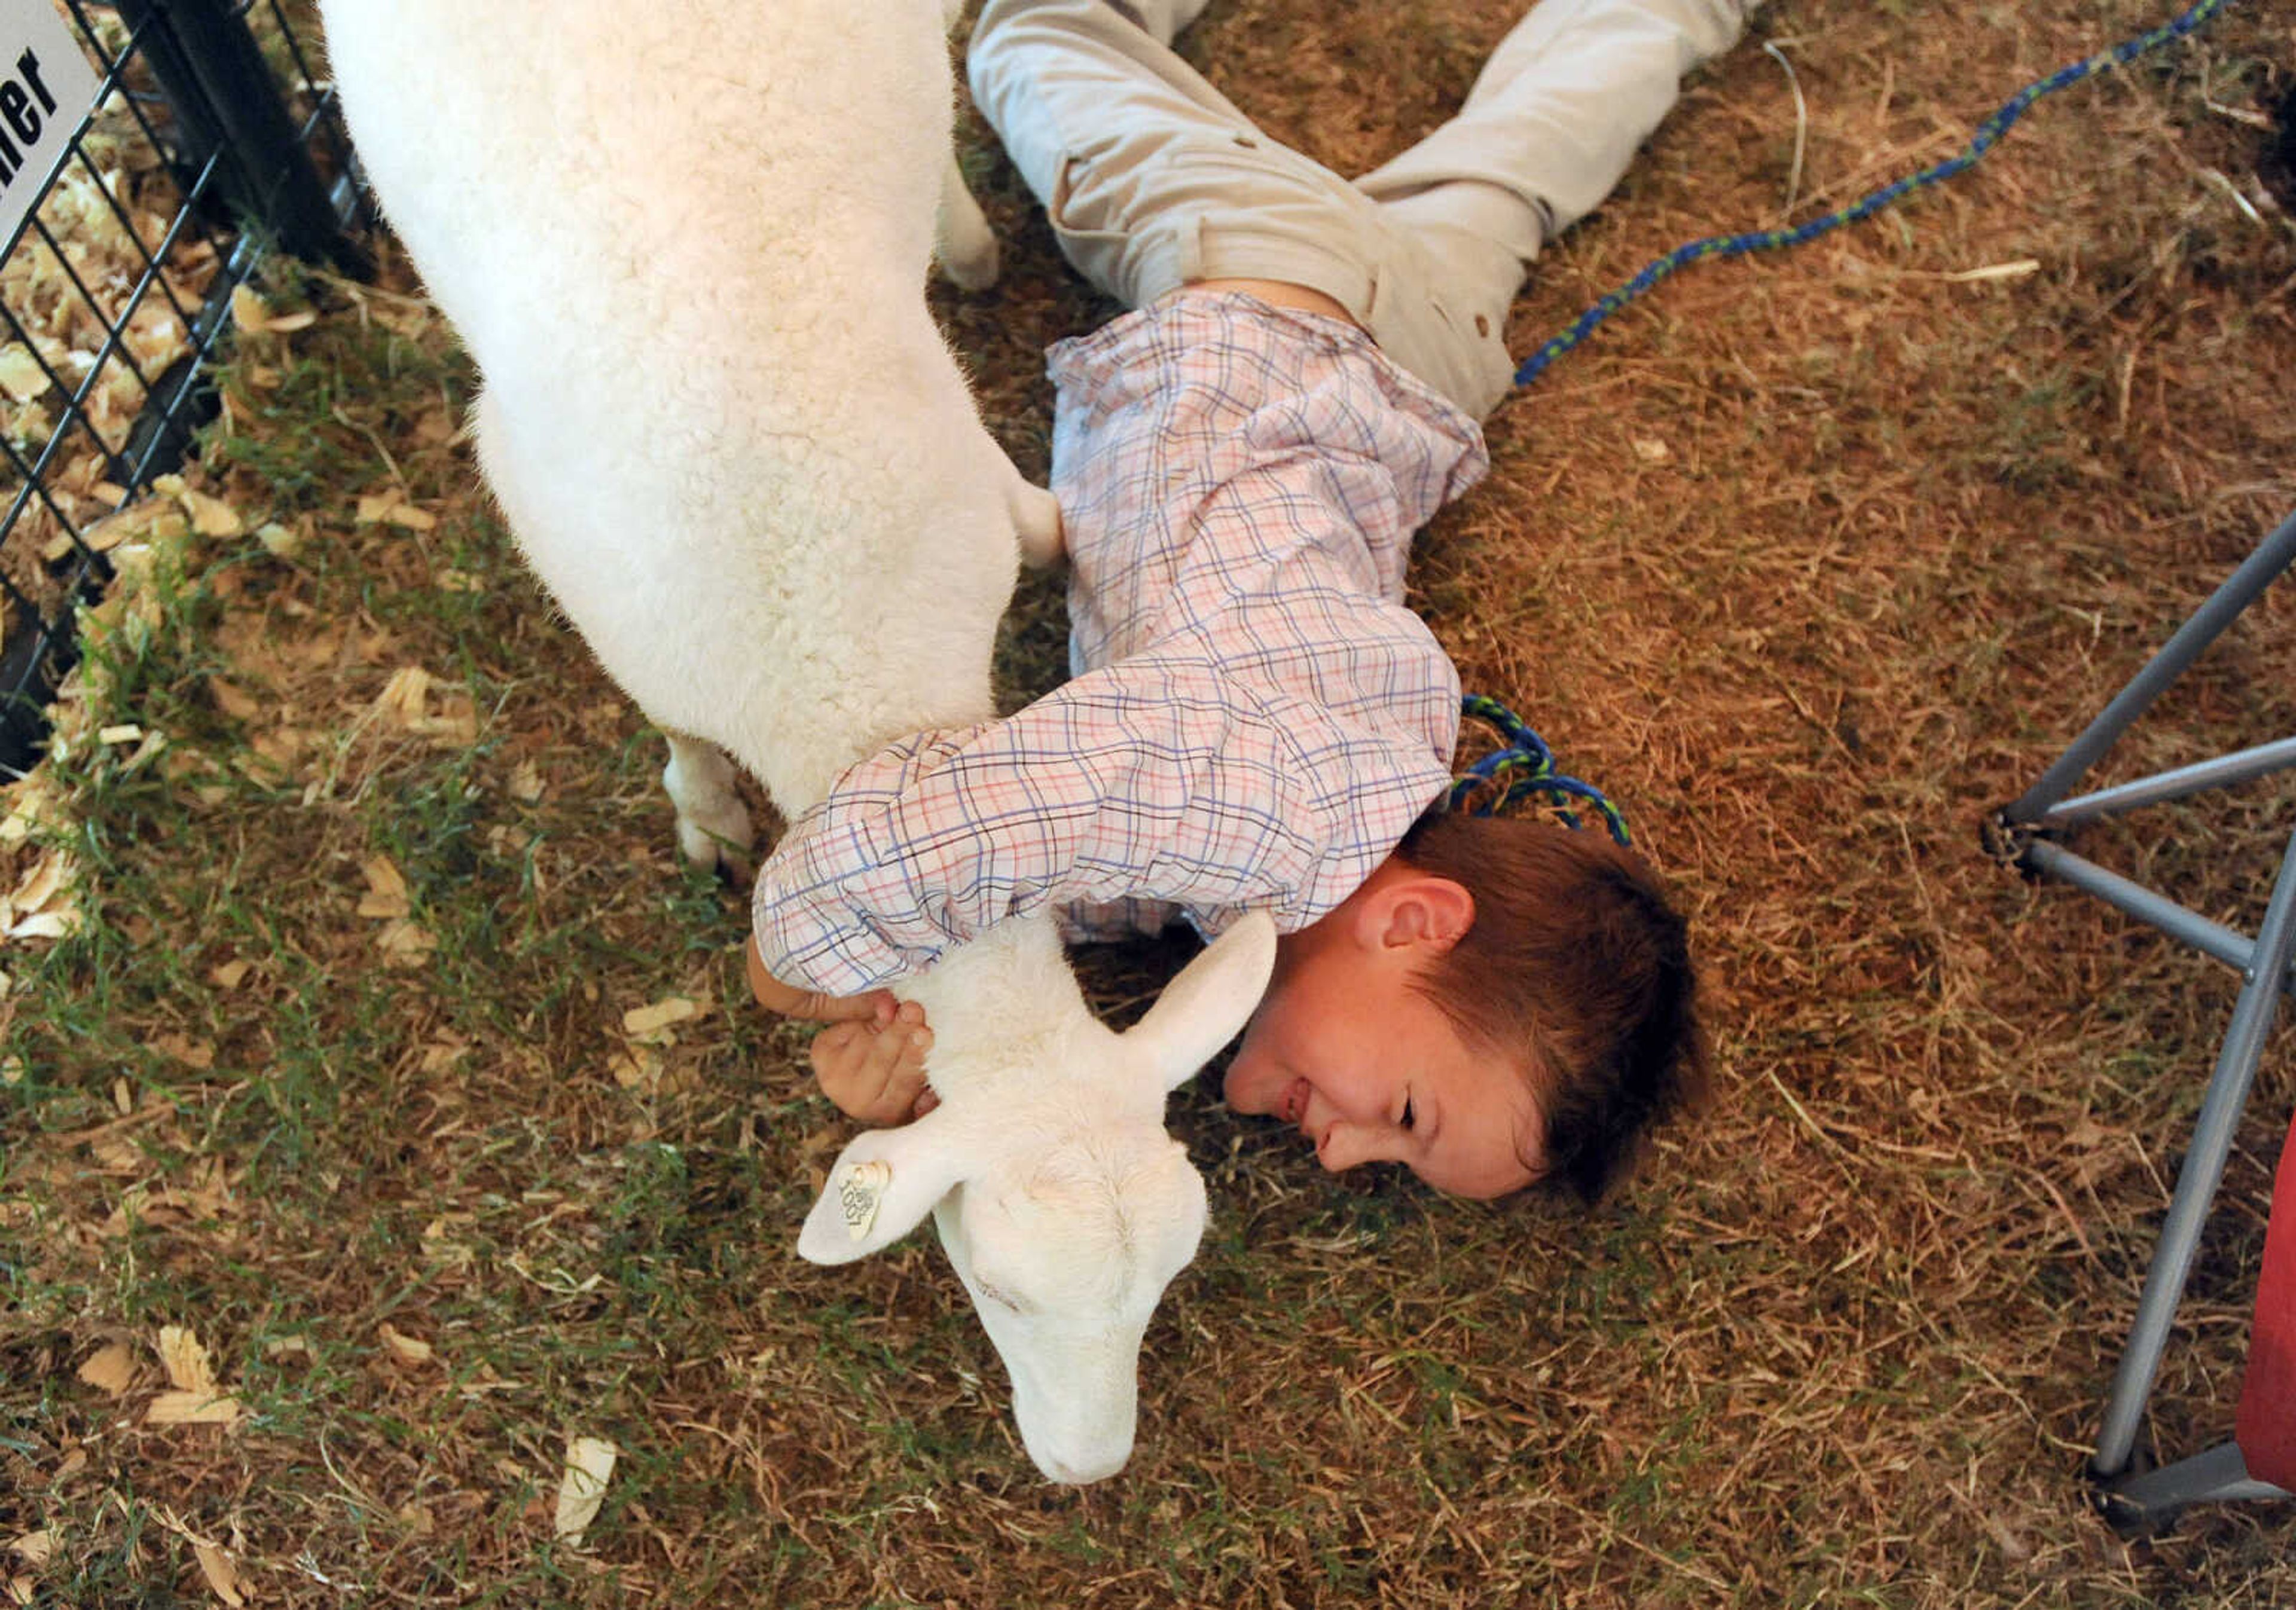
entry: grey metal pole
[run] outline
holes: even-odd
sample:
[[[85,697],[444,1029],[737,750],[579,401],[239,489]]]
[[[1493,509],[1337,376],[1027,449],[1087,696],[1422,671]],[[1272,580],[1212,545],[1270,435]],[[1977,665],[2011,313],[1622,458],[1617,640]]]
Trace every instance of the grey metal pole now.
[[[2256,946],[2248,937],[2053,842],[2040,839],[2029,846],[2022,864],[2035,874],[2056,879],[2238,970],[2246,972],[2253,964]],[[2296,991],[2296,976],[2284,980],[2284,986]]]
[[[2186,667],[2296,557],[2296,514],[2284,521],[2177,632],[2023,797],[2004,810],[2002,820],[2012,827],[2030,824],[2064,797],[2071,787],[2117,740],[2123,731]]]
[[[2296,954],[2296,835],[2292,835],[2238,1001],[2207,1091],[2143,1289],[2130,1336],[2108,1397],[2092,1469],[2100,1478],[2118,1475],[2126,1467],[2169,1332],[2276,1007],[2292,954]]]
[[[2063,801],[2046,810],[2032,825],[2046,830],[2062,828],[2216,788],[2231,786],[2296,765],[2296,736],[2175,769]]]

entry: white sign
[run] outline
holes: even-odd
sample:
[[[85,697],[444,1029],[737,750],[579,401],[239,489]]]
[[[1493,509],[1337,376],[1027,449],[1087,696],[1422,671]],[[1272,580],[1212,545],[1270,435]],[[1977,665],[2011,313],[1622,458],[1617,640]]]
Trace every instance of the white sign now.
[[[11,237],[35,205],[95,102],[100,84],[70,28],[51,0],[0,0],[0,241]]]

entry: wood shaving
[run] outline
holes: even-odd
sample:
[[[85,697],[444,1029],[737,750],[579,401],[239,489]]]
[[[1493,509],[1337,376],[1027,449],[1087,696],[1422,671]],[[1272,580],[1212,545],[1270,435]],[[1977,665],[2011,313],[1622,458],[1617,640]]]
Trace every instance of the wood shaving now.
[[[594,1437],[577,1436],[569,1440],[555,1510],[553,1532],[560,1539],[578,1546],[598,1511],[619,1452],[613,1442]]]
[[[134,1353],[127,1344],[115,1343],[102,1347],[81,1363],[75,1374],[81,1382],[116,1398],[125,1394],[133,1384],[137,1370]]]

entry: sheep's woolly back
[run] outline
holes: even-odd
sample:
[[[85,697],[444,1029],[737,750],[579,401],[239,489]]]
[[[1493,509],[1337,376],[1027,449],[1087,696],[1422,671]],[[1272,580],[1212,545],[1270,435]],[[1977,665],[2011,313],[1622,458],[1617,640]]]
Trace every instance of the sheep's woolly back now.
[[[477,422],[482,462],[529,559],[605,666],[658,723],[717,741],[761,778],[784,811],[802,810],[853,757],[903,732],[989,715],[987,653],[1016,564],[1000,454],[984,431],[923,298],[954,94],[939,0],[778,0],[773,4],[616,0],[327,0],[324,19],[356,140],[396,230],[478,364],[488,392]]]

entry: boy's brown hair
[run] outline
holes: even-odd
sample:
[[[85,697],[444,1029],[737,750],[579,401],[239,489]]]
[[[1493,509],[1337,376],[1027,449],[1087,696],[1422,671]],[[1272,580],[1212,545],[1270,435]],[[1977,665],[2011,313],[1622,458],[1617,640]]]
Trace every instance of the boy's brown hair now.
[[[1470,1042],[1485,1045],[1513,1067],[1525,1066],[1546,1122],[1544,1153],[1548,1178],[1567,1186],[1586,1204],[1595,1205],[1632,1168],[1652,1128],[1703,1097],[1708,1063],[1684,920],[1646,862],[1595,830],[1576,831],[1549,821],[1438,811],[1421,818],[1396,852],[1416,870],[1452,879],[1473,895],[1477,911],[1471,928],[1418,985]]]

